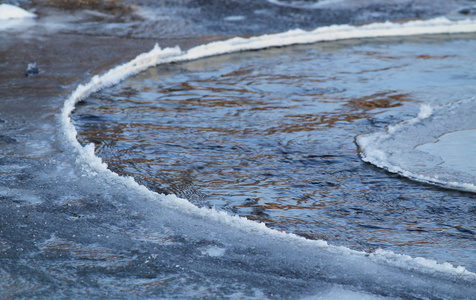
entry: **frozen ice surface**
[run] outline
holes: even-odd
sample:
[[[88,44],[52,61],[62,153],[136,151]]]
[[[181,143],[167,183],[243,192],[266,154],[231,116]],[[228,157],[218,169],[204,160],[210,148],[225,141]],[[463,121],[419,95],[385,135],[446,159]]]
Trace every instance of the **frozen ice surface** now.
[[[34,18],[37,16],[36,15],[21,8],[13,5],[7,4],[0,4],[0,21],[5,20],[17,19],[30,18]]]
[[[361,148],[361,155],[364,160],[378,166],[412,179],[419,181],[465,191],[476,192],[476,179],[474,167],[474,150],[474,128],[476,127],[474,113],[475,100],[473,98],[435,107],[423,105],[420,112],[416,117],[387,128],[385,131],[359,136],[357,142]]]
[[[443,161],[441,166],[447,168],[468,173],[476,177],[476,147],[474,147],[476,140],[476,129],[468,129],[464,130],[454,131],[446,133],[439,137],[437,141],[421,145],[416,148],[418,150],[424,151],[438,157],[441,157]]]

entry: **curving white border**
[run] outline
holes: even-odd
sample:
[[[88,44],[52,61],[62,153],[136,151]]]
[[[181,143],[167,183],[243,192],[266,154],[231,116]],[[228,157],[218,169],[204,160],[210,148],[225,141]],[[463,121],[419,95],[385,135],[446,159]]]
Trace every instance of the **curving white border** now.
[[[148,199],[156,200],[170,207],[179,209],[183,213],[201,217],[227,225],[237,229],[284,238],[295,243],[300,243],[326,249],[331,252],[343,254],[350,254],[362,257],[367,256],[370,260],[387,264],[410,270],[417,269],[421,272],[432,273],[436,271],[458,276],[463,279],[472,281],[476,280],[476,274],[471,272],[460,266],[455,267],[448,263],[438,263],[432,260],[396,254],[390,251],[380,250],[371,254],[346,248],[328,245],[326,241],[318,240],[308,240],[300,236],[271,229],[260,223],[212,209],[200,208],[185,200],[172,195],[164,195],[154,192],[139,184],[130,177],[122,177],[108,169],[106,164],[94,154],[94,144],[81,146],[77,139],[77,132],[71,121],[70,115],[79,101],[102,89],[116,84],[128,77],[157,65],[191,60],[223,54],[250,50],[254,50],[298,44],[307,44],[325,41],[333,41],[347,39],[432,34],[443,34],[476,32],[476,20],[451,21],[445,18],[437,18],[431,20],[402,23],[375,23],[362,26],[336,25],[318,28],[312,31],[294,30],[283,33],[264,35],[248,38],[237,37],[227,40],[202,45],[183,51],[178,47],[162,49],[157,45],[149,52],[140,55],[131,61],[116,67],[102,75],[93,77],[87,84],[78,86],[66,101],[59,116],[61,125],[67,141],[72,145],[76,152],[78,163],[91,176],[99,175],[115,180]]]

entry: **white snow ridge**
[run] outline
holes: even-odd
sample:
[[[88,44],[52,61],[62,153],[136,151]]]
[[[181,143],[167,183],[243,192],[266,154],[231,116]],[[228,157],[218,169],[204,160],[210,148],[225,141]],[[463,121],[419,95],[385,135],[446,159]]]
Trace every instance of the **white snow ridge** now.
[[[7,4],[0,4],[0,21],[5,20],[19,19],[30,18],[34,18],[37,16],[36,15],[23,9],[13,5]]]

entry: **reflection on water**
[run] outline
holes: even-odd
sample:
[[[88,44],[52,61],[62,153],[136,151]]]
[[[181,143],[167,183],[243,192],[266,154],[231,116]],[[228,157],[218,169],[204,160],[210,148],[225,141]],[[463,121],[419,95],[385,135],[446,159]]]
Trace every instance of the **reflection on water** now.
[[[110,169],[122,175],[133,176],[137,181],[158,192],[177,194],[200,206],[210,206],[265,223],[269,226],[313,238],[322,238],[330,242],[368,251],[379,248],[461,264],[474,271],[475,235],[467,228],[476,226],[474,196],[410,182],[361,162],[354,141],[356,135],[382,128],[414,115],[421,102],[439,101],[441,95],[452,95],[446,101],[462,98],[473,91],[474,81],[462,75],[473,71],[466,58],[474,53],[460,45],[471,43],[465,40],[445,41],[446,36],[368,41],[347,41],[228,55],[152,68],[116,86],[97,93],[77,106],[74,117],[82,143],[95,142],[97,154],[108,163]]]

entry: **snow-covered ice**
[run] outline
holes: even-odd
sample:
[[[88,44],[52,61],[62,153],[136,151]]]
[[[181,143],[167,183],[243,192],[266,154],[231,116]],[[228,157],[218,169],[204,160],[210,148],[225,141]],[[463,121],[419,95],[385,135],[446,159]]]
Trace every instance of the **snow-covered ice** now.
[[[30,18],[34,18],[37,16],[36,15],[21,8],[13,5],[7,4],[0,4],[0,21],[6,20],[19,19]]]

